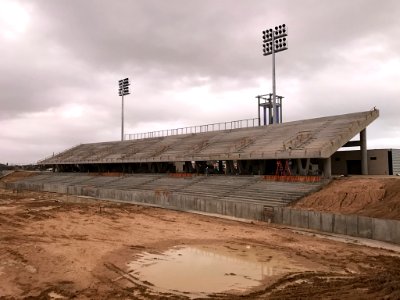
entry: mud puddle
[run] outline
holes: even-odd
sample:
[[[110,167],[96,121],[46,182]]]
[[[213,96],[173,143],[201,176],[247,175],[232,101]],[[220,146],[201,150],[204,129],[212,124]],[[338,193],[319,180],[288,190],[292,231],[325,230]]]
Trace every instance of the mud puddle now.
[[[221,246],[197,246],[173,247],[159,254],[142,253],[139,258],[128,263],[128,272],[142,282],[149,283],[153,290],[160,292],[178,293],[194,297],[218,293],[227,293],[242,294],[262,287],[281,276],[290,272],[300,272],[309,270],[300,263],[286,257],[277,251],[249,245],[230,245]]]
[[[48,297],[51,299],[66,299],[66,297],[53,291],[49,293],[48,292]]]

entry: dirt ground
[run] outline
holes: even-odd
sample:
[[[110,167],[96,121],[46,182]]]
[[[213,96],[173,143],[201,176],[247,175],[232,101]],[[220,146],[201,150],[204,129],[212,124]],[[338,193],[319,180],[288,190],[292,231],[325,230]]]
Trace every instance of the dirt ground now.
[[[326,187],[320,191],[310,195],[300,200],[292,205],[294,207],[305,209],[346,214],[355,214],[378,218],[395,219],[400,220],[400,177],[382,177],[376,176],[366,177],[356,176],[347,178],[345,177],[335,179]]]
[[[360,244],[339,242],[265,223],[257,222],[246,223],[207,216],[134,205],[105,202],[50,193],[22,192],[0,189],[0,299],[185,299],[190,297],[181,293],[156,291],[151,284],[127,273],[127,262],[132,261],[144,252],[160,254],[174,246],[213,246],[224,247],[233,251],[243,246],[256,248],[260,256],[273,252],[286,259],[295,262],[297,270],[265,278],[259,287],[242,293],[237,292],[213,294],[207,296],[213,299],[378,299],[400,299],[400,252],[364,246]],[[164,276],[170,276],[169,270]],[[272,258],[264,257],[265,261]]]

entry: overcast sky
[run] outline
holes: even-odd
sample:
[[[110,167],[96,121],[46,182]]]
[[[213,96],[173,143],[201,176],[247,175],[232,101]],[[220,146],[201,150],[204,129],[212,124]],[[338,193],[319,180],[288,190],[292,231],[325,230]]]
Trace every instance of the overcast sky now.
[[[379,0],[290,0],[284,1],[156,0],[58,0],[28,1],[0,0],[0,163],[30,163],[81,143],[119,140],[121,132],[121,99],[118,95],[118,80],[129,76],[132,82],[132,94],[125,98],[125,133],[133,133],[257,117],[256,95],[272,92],[272,57],[262,55],[262,30],[284,23],[288,26],[288,50],[277,54],[277,94],[284,96],[284,121],[371,110],[375,105],[380,111],[380,117],[368,129],[368,148],[400,148],[400,1]]]

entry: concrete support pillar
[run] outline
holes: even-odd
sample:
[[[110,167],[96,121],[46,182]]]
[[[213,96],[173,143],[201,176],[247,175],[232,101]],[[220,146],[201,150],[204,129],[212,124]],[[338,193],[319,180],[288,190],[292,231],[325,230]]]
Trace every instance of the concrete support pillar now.
[[[267,125],[267,120],[266,117],[267,119],[266,112],[266,108],[264,105],[263,109],[264,119],[264,125]]]
[[[226,174],[235,174],[234,162],[232,160],[228,160],[227,162],[226,160],[226,166],[227,166],[226,170]]]
[[[366,129],[365,129],[360,132],[360,142],[361,160],[361,174],[364,175],[368,175],[368,167],[367,152]]]
[[[179,173],[183,172],[184,170],[184,168],[185,162],[174,162],[176,172]]]
[[[246,162],[242,160],[238,160],[237,163],[238,173],[240,174],[244,174],[245,172]]]
[[[193,171],[193,167],[191,161],[186,161],[184,167],[184,171],[188,173],[192,173]]]
[[[306,161],[306,165],[303,169],[303,164],[301,159],[297,159],[297,166],[298,174],[301,175],[308,175],[309,170],[310,166],[310,158],[307,158]]]
[[[303,168],[302,166],[301,159],[297,159],[296,161],[297,171],[297,175],[305,175],[303,174],[302,173]]]
[[[306,163],[305,171],[305,175],[309,175],[310,167],[310,162],[311,164],[310,159],[311,158],[307,158]]]
[[[260,163],[260,175],[265,175],[266,173],[266,160],[262,160]]]
[[[269,123],[270,125],[273,124],[272,108],[273,107],[269,107]]]
[[[223,172],[223,164],[222,160],[219,160],[218,163],[218,170],[221,175]]]
[[[195,169],[197,174],[201,173],[201,170],[200,163],[196,161],[195,164]]]
[[[323,162],[323,173],[325,178],[330,178],[331,176],[331,157],[324,159]]]

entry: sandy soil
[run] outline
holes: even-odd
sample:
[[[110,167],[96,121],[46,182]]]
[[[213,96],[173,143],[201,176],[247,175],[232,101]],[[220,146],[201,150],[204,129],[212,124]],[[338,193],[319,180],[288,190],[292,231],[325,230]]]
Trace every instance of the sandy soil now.
[[[17,181],[27,177],[33,176],[37,175],[37,172],[21,171],[11,171],[8,175],[1,178],[0,183],[4,183]]]
[[[379,218],[395,219],[400,220],[400,177],[358,177],[340,178],[334,180],[326,187],[320,191],[310,195],[300,200],[292,205],[294,207],[311,210],[342,213],[343,214],[355,214]]]
[[[272,252],[297,263],[298,270],[266,278],[260,287],[242,294],[214,294],[209,297],[217,299],[276,299],[375,299],[387,296],[391,299],[400,298],[400,257],[398,252],[323,239],[312,235],[304,235],[286,228],[264,223],[247,223],[155,208],[90,200],[51,193],[21,192],[0,189],[0,299],[55,299],[59,298],[92,299],[185,299],[185,294],[158,292],[148,283],[127,274],[127,263],[138,257],[141,252],[160,253],[174,246],[212,246],[225,247],[234,251],[238,245],[248,245],[257,249],[259,255]]]

